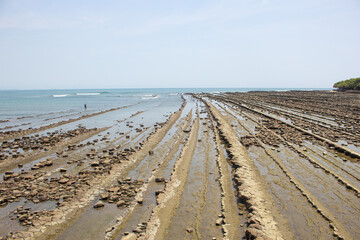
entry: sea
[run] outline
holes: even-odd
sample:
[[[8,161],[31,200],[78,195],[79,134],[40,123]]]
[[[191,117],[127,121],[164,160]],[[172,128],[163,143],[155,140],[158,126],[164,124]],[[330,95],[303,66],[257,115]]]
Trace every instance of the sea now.
[[[264,91],[278,91],[301,90],[330,90],[332,89],[284,88],[149,88],[143,89],[139,88],[137,89],[75,89],[53,90],[6,90],[0,91],[0,129],[10,125],[16,120],[30,118],[41,118],[50,119],[51,117],[56,118],[56,115],[69,116],[79,116],[86,114],[93,113],[114,108],[129,106],[139,104],[145,105],[150,102],[170,105],[172,101],[179,101],[181,93],[199,93],[203,92],[210,93],[233,92]],[[88,107],[85,112],[84,104]]]

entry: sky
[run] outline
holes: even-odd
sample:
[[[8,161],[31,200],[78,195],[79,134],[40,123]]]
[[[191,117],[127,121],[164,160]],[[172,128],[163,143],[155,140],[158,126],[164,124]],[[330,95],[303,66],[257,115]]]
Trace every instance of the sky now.
[[[69,89],[122,88],[232,87],[297,88],[331,88],[335,82],[354,77],[360,77],[360,0],[203,0],[184,0],[180,1],[166,0],[121,0],[117,1],[67,0],[0,0],[0,89]]]

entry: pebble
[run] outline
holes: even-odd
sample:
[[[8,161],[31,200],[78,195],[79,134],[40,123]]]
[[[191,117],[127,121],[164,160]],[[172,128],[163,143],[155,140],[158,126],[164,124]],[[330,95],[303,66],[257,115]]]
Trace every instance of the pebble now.
[[[100,208],[105,206],[105,205],[102,201],[98,201],[94,206],[94,208]]]

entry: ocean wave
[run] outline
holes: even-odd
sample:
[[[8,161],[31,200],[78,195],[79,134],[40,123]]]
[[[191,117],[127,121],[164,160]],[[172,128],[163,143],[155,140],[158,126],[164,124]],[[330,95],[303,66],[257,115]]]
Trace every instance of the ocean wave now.
[[[76,93],[76,95],[83,96],[90,96],[95,95],[99,95],[102,93]]]
[[[53,95],[51,96],[57,98],[62,97],[66,97],[70,95],[68,94],[60,94],[56,95]]]
[[[147,97],[142,97],[143,100],[155,99],[159,98],[159,95],[150,95]]]

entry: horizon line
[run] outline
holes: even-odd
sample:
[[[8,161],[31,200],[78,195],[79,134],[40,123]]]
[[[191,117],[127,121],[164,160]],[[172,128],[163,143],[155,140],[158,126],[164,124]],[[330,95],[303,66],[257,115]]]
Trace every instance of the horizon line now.
[[[37,88],[31,89],[0,89],[0,91],[26,91],[57,90],[103,90],[124,89],[335,89],[332,87],[153,87],[155,88],[149,87],[140,88],[136,87],[129,87],[125,88],[53,88],[35,89]]]

